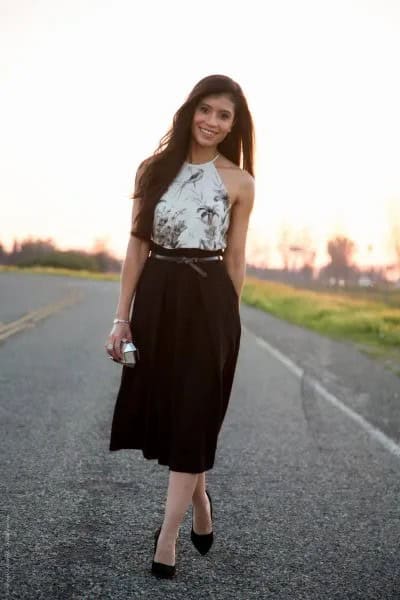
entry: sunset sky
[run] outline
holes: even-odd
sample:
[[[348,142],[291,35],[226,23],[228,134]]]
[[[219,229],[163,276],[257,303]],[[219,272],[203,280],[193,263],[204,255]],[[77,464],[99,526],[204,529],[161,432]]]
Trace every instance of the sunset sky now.
[[[0,240],[9,251],[14,238],[20,240],[28,235],[53,239],[60,248],[91,248],[101,238],[118,257],[123,258],[129,236],[133,181],[138,163],[152,152],[171,123],[172,117],[197,81],[206,75],[220,72],[236,79],[245,91],[255,122],[257,140],[256,161],[256,201],[249,228],[247,259],[282,266],[277,247],[282,230],[288,227],[295,242],[306,232],[318,251],[317,265],[326,262],[326,238],[337,232],[348,236],[357,243],[356,259],[360,264],[394,262],[390,241],[390,219],[400,218],[400,3],[396,0],[282,0],[268,1],[204,0],[196,4],[177,0],[137,2],[133,0],[0,0],[0,85],[1,89],[0,190],[1,205]]]

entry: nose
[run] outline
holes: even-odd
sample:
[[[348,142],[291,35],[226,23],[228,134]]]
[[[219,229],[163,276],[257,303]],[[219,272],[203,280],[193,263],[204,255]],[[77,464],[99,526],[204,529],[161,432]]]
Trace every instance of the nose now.
[[[211,114],[207,120],[207,124],[211,127],[216,127],[217,125],[217,119],[215,114]]]

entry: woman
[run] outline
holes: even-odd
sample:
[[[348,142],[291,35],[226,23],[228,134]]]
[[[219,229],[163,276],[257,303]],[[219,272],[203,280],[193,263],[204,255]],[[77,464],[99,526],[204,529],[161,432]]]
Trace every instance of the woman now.
[[[121,361],[121,343],[126,340],[133,341],[140,354],[134,368],[123,365],[120,387],[115,406],[111,431],[110,450],[129,448],[141,449],[145,458],[158,460],[159,464],[169,466],[169,481],[163,524],[156,530],[152,574],[171,578],[175,573],[175,547],[180,525],[189,505],[193,504],[191,540],[199,551],[205,555],[213,541],[211,496],[206,489],[205,472],[213,467],[218,436],[227,408],[237,361],[241,332],[239,306],[245,271],[245,245],[249,219],[254,200],[254,176],[253,169],[254,135],[252,118],[240,86],[227,76],[211,75],[198,82],[183,105],[176,111],[171,129],[161,140],[159,146],[152,156],[141,163],[136,174],[131,234],[121,274],[120,295],[113,327],[104,346],[112,359]],[[129,316],[134,295],[133,310]]]

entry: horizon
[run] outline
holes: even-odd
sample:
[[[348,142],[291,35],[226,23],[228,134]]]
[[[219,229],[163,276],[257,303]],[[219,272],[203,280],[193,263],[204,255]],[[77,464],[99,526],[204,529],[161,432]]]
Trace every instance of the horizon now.
[[[16,243],[17,247],[16,252],[20,251],[19,245],[27,242],[40,243],[47,243],[53,246],[55,251],[68,252],[81,252],[84,254],[94,255],[99,252],[105,252],[111,259],[116,260],[123,261],[124,256],[115,256],[99,239],[91,249],[85,248],[70,247],[60,248],[52,238],[40,238],[28,237],[20,240],[15,239],[12,246]],[[361,275],[375,273],[379,275],[383,275],[388,282],[395,282],[400,276],[400,265],[396,263],[380,265],[369,264],[365,265],[360,264],[356,261],[351,259],[349,263],[349,267],[359,271]],[[251,257],[247,257],[246,262],[247,267],[263,270],[280,271],[285,271],[284,264],[280,265],[271,265],[262,260],[254,262]],[[300,264],[296,264],[296,256],[288,252],[287,272],[291,273],[300,272],[303,266],[301,259]],[[315,262],[310,265],[314,275],[319,276],[319,272],[330,264],[330,258],[327,252],[327,261]],[[14,249],[13,247],[5,250],[10,254]]]

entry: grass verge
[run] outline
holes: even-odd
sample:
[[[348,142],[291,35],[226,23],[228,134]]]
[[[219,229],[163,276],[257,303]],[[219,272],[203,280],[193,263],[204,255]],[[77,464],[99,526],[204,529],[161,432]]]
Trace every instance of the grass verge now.
[[[289,322],[308,328],[333,339],[350,341],[356,344],[358,348],[369,355],[385,362],[400,377],[400,303],[394,300],[399,293],[395,290],[393,294],[386,292],[381,295],[375,291],[372,297],[355,293],[319,292],[295,288],[289,285],[275,282],[260,280],[251,276],[247,276],[243,290],[242,299],[245,303],[270,313]]]
[[[119,281],[120,277],[120,274],[114,273],[104,273],[85,270],[66,269],[53,267],[43,267],[39,266],[35,267],[21,267],[4,265],[0,265],[0,272],[10,272],[27,273],[42,274],[58,276],[64,276],[83,278],[87,279],[102,280]]]

